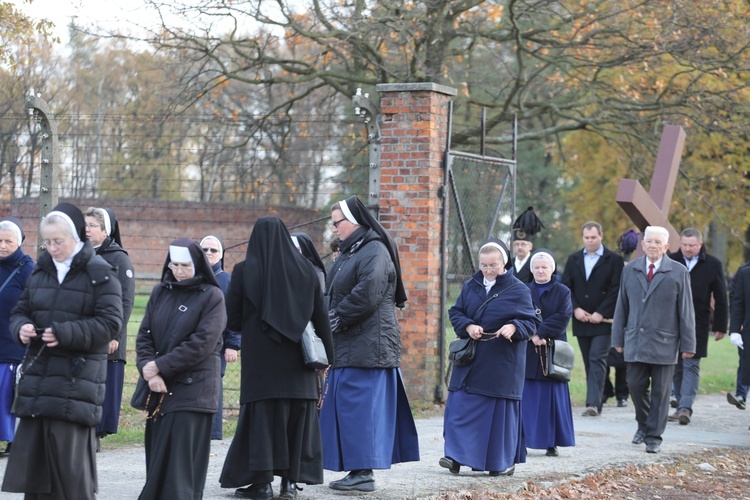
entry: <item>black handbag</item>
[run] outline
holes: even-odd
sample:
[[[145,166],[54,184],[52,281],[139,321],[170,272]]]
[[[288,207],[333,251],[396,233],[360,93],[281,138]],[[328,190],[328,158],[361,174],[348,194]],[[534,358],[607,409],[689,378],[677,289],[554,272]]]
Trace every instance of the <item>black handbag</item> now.
[[[469,337],[464,338],[457,338],[451,341],[449,348],[449,361],[455,366],[465,366],[469,364],[473,361],[475,355],[477,342],[476,340]]]
[[[566,382],[570,381],[574,363],[574,350],[571,344],[561,340],[547,339],[547,344],[537,351],[539,352],[543,375],[558,381]]]
[[[142,376],[139,376],[137,383],[130,402],[131,406],[139,410],[146,410],[147,401],[150,391],[149,385]]]
[[[314,370],[322,370],[330,366],[322,339],[316,333],[312,322],[308,322],[306,327],[301,336],[300,342],[305,366]]]

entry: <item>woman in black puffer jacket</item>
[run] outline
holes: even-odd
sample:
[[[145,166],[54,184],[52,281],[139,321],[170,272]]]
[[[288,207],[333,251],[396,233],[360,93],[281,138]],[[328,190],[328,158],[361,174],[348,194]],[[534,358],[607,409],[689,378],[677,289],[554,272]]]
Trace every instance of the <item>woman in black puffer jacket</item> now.
[[[416,429],[401,375],[401,343],[396,308],[403,307],[407,298],[402,279],[397,247],[387,232],[356,197],[353,196],[332,206],[333,231],[339,237],[341,253],[327,275],[327,298],[334,343],[335,360],[329,373],[327,398],[320,417],[323,446],[324,468],[336,471],[349,471],[348,475],[329,484],[332,489],[372,492],[376,489],[373,469],[389,469],[393,463],[419,461],[419,447]]]
[[[218,408],[220,385],[220,352],[227,319],[223,294],[199,244],[187,238],[180,238],[171,243],[160,283],[152,291],[136,341],[136,364],[151,390],[148,407],[149,415],[146,425],[145,442],[147,479],[139,499],[173,498],[186,500],[202,498],[209,460],[212,419]]]
[[[95,443],[95,426],[100,422],[105,389],[107,349],[110,341],[119,331],[122,319],[121,287],[111,266],[95,254],[85,235],[83,214],[74,206],[63,202],[45,217],[40,226],[40,234],[47,251],[41,256],[11,317],[10,328],[20,344],[28,347],[21,369],[15,411],[20,420],[3,483],[3,491],[27,493],[25,498],[94,499],[97,486]]]

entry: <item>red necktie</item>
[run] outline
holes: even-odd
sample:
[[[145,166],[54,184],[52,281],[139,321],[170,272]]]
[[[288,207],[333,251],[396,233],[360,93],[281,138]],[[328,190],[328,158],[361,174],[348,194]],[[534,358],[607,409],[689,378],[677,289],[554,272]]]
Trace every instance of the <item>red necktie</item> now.
[[[649,266],[649,270],[647,276],[647,281],[650,283],[653,277],[654,273],[654,267],[655,267],[653,263],[652,262]]]

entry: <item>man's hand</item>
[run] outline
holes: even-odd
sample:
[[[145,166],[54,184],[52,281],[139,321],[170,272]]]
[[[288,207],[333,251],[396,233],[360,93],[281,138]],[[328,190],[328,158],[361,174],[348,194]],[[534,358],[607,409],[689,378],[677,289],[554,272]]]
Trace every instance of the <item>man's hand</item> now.
[[[604,318],[603,317],[600,313],[596,312],[593,312],[589,317],[589,322],[594,323],[592,324],[597,324],[601,323]]]
[[[228,348],[225,351],[224,357],[226,362],[231,363],[237,361],[238,357],[238,355],[237,350]]]
[[[581,308],[579,307],[574,309],[574,315],[577,320],[581,322],[589,322],[590,316],[590,314]]]
[[[682,354],[682,358],[685,359],[693,358],[694,357],[694,353],[683,352]]]
[[[718,341],[724,338],[727,335],[723,332],[714,332],[714,337],[716,341]]]

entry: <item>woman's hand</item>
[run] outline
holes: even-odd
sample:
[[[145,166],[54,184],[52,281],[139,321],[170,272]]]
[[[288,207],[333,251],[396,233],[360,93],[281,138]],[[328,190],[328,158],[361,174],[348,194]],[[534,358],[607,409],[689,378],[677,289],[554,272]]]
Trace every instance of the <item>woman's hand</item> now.
[[[496,333],[496,337],[499,336],[505,337],[504,338],[512,343],[512,336],[517,332],[516,326],[511,323],[502,326]]]
[[[167,388],[164,379],[159,375],[153,375],[148,381],[149,386],[150,390],[154,392],[165,393],[167,392]]]
[[[44,331],[41,336],[42,340],[46,343],[48,347],[54,347],[60,344],[53,331],[49,326]]]
[[[37,337],[34,325],[30,323],[28,323],[21,326],[19,330],[19,338],[21,342],[25,345],[29,344],[33,339]]]
[[[115,340],[111,340],[109,344],[108,350],[108,354],[112,354],[117,351],[117,350],[119,346],[119,341]]]
[[[155,362],[156,361],[150,361],[144,365],[142,369],[142,373],[145,380],[150,382],[150,379],[159,375],[159,370]]]
[[[477,339],[481,338],[484,332],[483,328],[479,325],[471,324],[466,329],[467,334],[473,339]]]
[[[547,344],[547,340],[539,337],[536,333],[531,338],[532,343],[537,346],[542,346]]]

